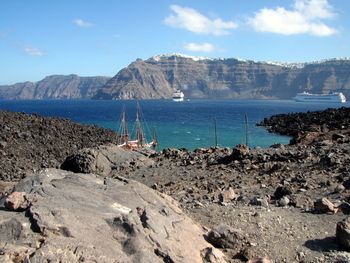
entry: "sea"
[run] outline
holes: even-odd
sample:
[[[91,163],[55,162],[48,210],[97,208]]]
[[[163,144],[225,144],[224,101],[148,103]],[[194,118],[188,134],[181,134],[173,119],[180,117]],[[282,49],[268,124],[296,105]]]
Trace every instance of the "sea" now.
[[[166,148],[186,148],[190,150],[203,147],[210,147],[216,144],[221,147],[232,147],[241,143],[246,143],[251,147],[260,147],[265,148],[277,143],[288,144],[291,138],[282,136],[268,132],[264,127],[256,126],[262,120],[276,114],[285,113],[315,111],[330,108],[349,107],[350,103],[305,103],[288,100],[192,100],[180,102],[174,102],[170,100],[139,100],[144,128],[149,140],[155,130],[158,143],[158,150]],[[6,110],[18,112],[33,113],[45,116],[66,118],[79,123],[94,125],[118,131],[120,126],[121,114],[125,108],[130,132],[133,130],[133,125],[136,115],[137,101],[130,100],[0,100],[0,110]]]

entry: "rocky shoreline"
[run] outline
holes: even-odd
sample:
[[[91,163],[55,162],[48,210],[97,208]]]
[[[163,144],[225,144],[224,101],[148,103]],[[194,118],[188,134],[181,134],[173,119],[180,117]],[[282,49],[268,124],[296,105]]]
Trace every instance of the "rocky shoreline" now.
[[[6,142],[1,150],[3,160],[22,159],[24,154],[35,160],[24,167],[19,166],[20,162],[14,163],[2,161],[3,169],[1,180],[16,181],[29,172],[42,167],[55,167],[81,174],[97,174],[109,180],[136,180],[163,194],[169,195],[178,202],[184,212],[207,229],[206,240],[224,253],[225,259],[206,254],[202,258],[203,262],[242,262],[259,258],[265,258],[263,262],[349,262],[350,258],[347,233],[350,223],[344,220],[350,213],[350,108],[341,108],[309,113],[282,114],[263,120],[259,125],[267,126],[270,131],[293,136],[291,145],[274,145],[267,149],[251,149],[243,145],[238,145],[234,149],[220,148],[198,149],[192,152],[182,149],[166,149],[161,152],[128,152],[122,151],[113,145],[115,134],[101,129],[74,124],[66,120],[50,119],[5,112],[1,112],[2,123],[2,141]],[[173,259],[177,256],[162,251],[163,262],[187,262]],[[75,142],[67,140],[63,130],[71,131],[68,137]],[[20,172],[8,170],[12,166],[21,168]],[[46,147],[51,151],[45,150],[46,156],[38,153]],[[29,135],[17,134],[16,129],[21,133],[25,130]],[[29,146],[40,141],[40,147]],[[22,149],[12,154],[13,149]],[[44,130],[51,136],[45,136]],[[52,151],[60,154],[52,155]],[[69,148],[72,144],[77,146]]]
[[[326,136],[333,135],[337,130],[346,131],[350,129],[350,108],[343,107],[338,109],[329,109],[322,111],[320,111],[301,113],[281,114],[273,116],[270,118],[266,118],[257,125],[267,127],[269,132],[278,133],[282,135],[287,135],[294,137],[290,144],[301,143],[306,143],[310,141],[306,136],[315,135],[321,139],[319,135]]]

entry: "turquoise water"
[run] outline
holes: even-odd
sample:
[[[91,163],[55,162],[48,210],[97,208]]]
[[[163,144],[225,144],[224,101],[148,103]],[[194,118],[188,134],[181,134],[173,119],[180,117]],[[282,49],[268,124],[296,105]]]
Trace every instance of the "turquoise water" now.
[[[146,131],[156,130],[160,148],[172,147],[193,149],[201,147],[208,147],[214,145],[214,118],[217,120],[218,145],[224,147],[232,147],[237,144],[245,142],[244,114],[248,115],[248,142],[251,147],[267,147],[275,143],[289,143],[290,138],[269,133],[264,128],[254,125],[264,118],[276,114],[282,113],[311,111],[344,106],[349,107],[349,103],[344,104],[300,103],[289,100],[194,100],[182,102],[174,102],[170,100],[141,100],[140,104],[143,116],[146,121]],[[136,106],[136,101],[55,100],[31,101],[33,100],[17,101],[0,100],[0,109],[4,109],[18,112],[35,113],[45,116],[51,116],[67,118],[81,123],[92,124],[111,129],[118,130],[122,108],[125,106],[128,119],[132,130],[132,122],[135,118]]]

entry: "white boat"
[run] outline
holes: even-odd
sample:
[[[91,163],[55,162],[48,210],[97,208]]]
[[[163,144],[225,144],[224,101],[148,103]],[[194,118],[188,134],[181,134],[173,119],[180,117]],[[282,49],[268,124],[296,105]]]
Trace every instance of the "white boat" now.
[[[299,93],[297,93],[297,94],[293,99],[298,102],[329,102],[340,103],[344,103],[346,102],[346,98],[344,94],[341,92],[335,92],[328,94],[314,94],[310,93],[303,91],[305,92]]]
[[[173,93],[172,97],[173,101],[180,102],[182,102],[184,99],[184,94],[181,90],[177,90]]]

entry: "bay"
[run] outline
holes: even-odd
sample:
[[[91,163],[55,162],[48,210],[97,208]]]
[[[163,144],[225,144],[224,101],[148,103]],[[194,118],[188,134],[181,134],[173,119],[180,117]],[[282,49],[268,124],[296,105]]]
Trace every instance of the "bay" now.
[[[342,104],[326,103],[302,103],[289,100],[193,100],[181,102],[174,102],[170,100],[139,100],[145,122],[145,130],[150,135],[155,128],[159,144],[159,149],[171,147],[192,149],[213,146],[215,142],[214,135],[214,119],[216,119],[217,127],[218,144],[222,147],[232,147],[245,141],[244,114],[248,116],[248,143],[250,147],[268,147],[275,143],[289,144],[290,137],[268,133],[265,128],[256,126],[256,124],[265,118],[279,113],[302,112],[320,110],[345,106],[349,107],[349,103]],[[100,100],[0,100],[0,109],[28,113],[35,113],[43,116],[47,116],[67,118],[83,124],[92,124],[118,131],[121,113],[125,106],[128,122],[132,131],[132,123],[135,119],[136,107],[136,101],[128,100],[112,100],[106,101]]]

